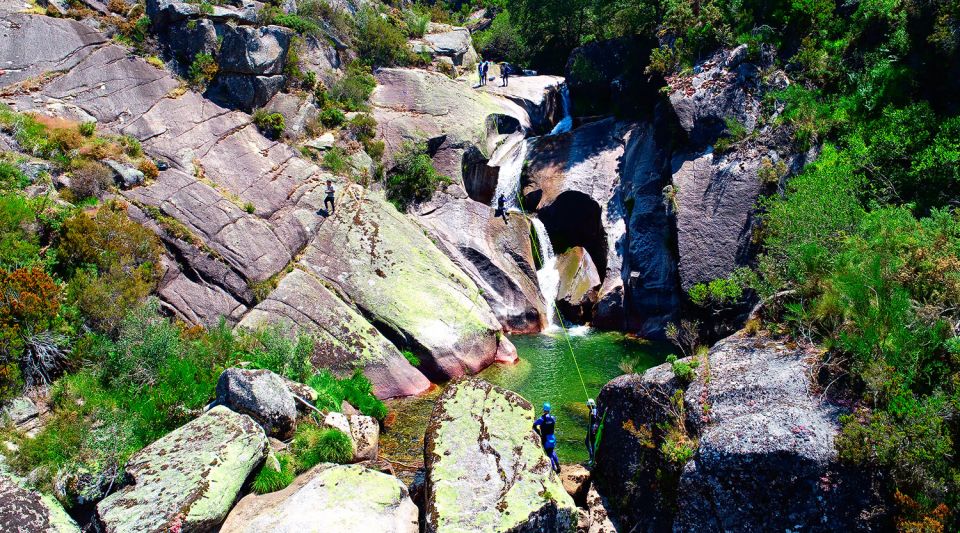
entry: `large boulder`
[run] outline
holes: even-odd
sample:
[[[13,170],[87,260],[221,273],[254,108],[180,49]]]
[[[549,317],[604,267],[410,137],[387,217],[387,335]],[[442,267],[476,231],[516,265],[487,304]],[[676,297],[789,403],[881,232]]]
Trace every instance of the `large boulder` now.
[[[623,526],[643,530],[705,531],[742,530],[839,530],[865,527],[885,529],[883,506],[868,472],[854,471],[840,464],[834,442],[839,430],[838,417],[842,410],[813,391],[809,376],[817,354],[778,341],[739,334],[719,342],[700,363],[699,375],[682,394],[684,410],[677,409],[671,398],[683,389],[667,364],[641,374],[619,377],[602,389],[599,402],[606,415],[595,477]],[[683,465],[668,463],[659,450],[666,426],[677,426],[677,413],[683,413],[696,453]]]
[[[4,471],[4,465],[0,461],[0,533],[20,533],[24,532],[51,533],[79,533],[80,529],[74,521],[59,504],[51,497],[25,487],[22,480],[14,477]]]
[[[657,127],[659,120],[641,123],[626,123],[608,119],[584,125],[565,134],[542,137],[531,145],[522,183],[523,203],[526,208],[537,212],[547,231],[555,251],[581,246],[590,256],[602,281],[593,323],[602,328],[631,330],[646,336],[661,334],[664,326],[675,315],[678,304],[675,261],[670,243],[670,212],[664,209],[661,190],[668,180],[669,164],[667,145]]]
[[[448,57],[455,66],[471,67],[477,62],[478,56],[472,45],[472,40],[470,32],[467,28],[435,23],[431,22],[427,28],[427,32],[422,38],[411,41],[410,46],[415,52],[428,54],[434,57]]]
[[[556,261],[556,267],[560,276],[557,298],[557,306],[564,317],[579,323],[583,323],[590,320],[601,284],[601,279],[595,265],[588,252],[582,247],[576,246],[559,255]]]
[[[221,373],[216,388],[216,403],[225,406],[235,412],[248,415],[260,424],[268,436],[284,440],[291,438],[296,428],[297,408],[295,399],[282,378],[269,370],[252,370],[237,368],[230,368]]]
[[[427,228],[450,258],[467,273],[482,291],[483,296],[504,328],[511,333],[536,333],[543,328],[546,314],[537,280],[530,233],[531,223],[520,213],[508,213],[505,219],[496,217],[492,207],[471,200],[460,190],[459,198],[452,195],[452,186],[447,193],[438,193],[434,199],[420,209],[417,220]]]
[[[521,532],[566,532],[576,525],[577,509],[542,451],[540,439],[531,429],[535,414],[531,404],[518,395],[477,379],[467,379],[451,385],[438,399],[425,437],[424,456],[426,471],[426,532],[431,533],[454,531]]]
[[[346,188],[339,198],[337,211],[318,230],[315,238],[303,253],[300,265],[360,308],[366,317],[399,345],[420,354],[420,368],[430,378],[441,380],[477,372],[493,362],[497,349],[497,335],[501,327],[474,282],[434,245],[421,228],[394,208],[382,195],[354,185]]]
[[[96,520],[100,530],[106,533],[119,532],[148,532],[178,528],[188,531],[211,531],[216,529],[226,517],[248,476],[264,459],[267,448],[267,438],[260,426],[250,417],[236,413],[223,406],[218,406],[146,447],[128,461],[125,470],[132,483],[100,502],[96,509]]]
[[[466,80],[453,80],[442,74],[416,69],[383,68],[376,72],[378,85],[371,97],[374,116],[378,123],[378,134],[384,140],[386,147],[384,162],[388,169],[392,166],[394,154],[407,142],[427,142],[436,167],[442,173],[461,184],[464,171],[476,166],[485,166],[497,145],[509,134],[528,129],[543,120],[538,117],[530,117],[525,107],[510,99],[488,92],[474,90]],[[560,78],[540,75],[527,83],[539,84],[541,99],[544,91],[550,91],[559,84]]]
[[[249,495],[242,499],[230,514],[220,531],[224,533],[260,533],[268,531],[309,532],[363,531],[391,533],[415,533],[419,532],[417,507],[409,497],[407,488],[396,477],[357,465],[336,465],[323,463],[298,477],[287,489],[264,495]]]
[[[774,190],[790,175],[815,156],[815,150],[805,154],[797,153],[787,126],[779,126],[775,119],[780,107],[773,106],[773,116],[760,120],[764,97],[770,90],[783,88],[790,81],[782,71],[765,77],[760,74],[773,65],[773,50],[763,46],[758,57],[751,57],[747,45],[730,50],[722,50],[697,65],[692,74],[674,76],[668,79],[671,105],[681,128],[687,133],[688,141],[678,146],[673,155],[671,204],[676,210],[677,241],[680,282],[685,291],[695,284],[729,276],[735,268],[748,264],[756,250],[753,237],[756,222],[754,215],[757,202],[763,193]],[[737,123],[750,142],[736,142],[722,153],[714,149],[718,139],[732,135],[730,125]]]
[[[293,34],[291,29],[280,26],[264,26],[260,27],[242,26],[232,27],[228,25],[224,29],[219,65],[221,72],[262,76],[281,74],[285,63],[287,54]]]
[[[327,288],[318,277],[300,269],[295,269],[281,279],[276,289],[246,315],[240,323],[241,327],[256,329],[267,324],[284,324],[291,327],[293,332],[301,332],[311,335],[314,340],[313,365],[319,368],[329,368],[338,373],[347,374],[360,367],[372,384],[375,395],[381,399],[418,394],[430,387],[430,381],[408,362],[396,347],[391,343],[354,308],[346,304]]]

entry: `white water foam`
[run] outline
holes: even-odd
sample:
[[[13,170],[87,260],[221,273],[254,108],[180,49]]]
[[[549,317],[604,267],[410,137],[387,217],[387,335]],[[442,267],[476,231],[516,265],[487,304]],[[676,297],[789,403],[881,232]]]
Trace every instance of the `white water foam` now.
[[[507,152],[500,156],[497,186],[492,202],[492,206],[496,207],[498,199],[502,193],[505,198],[505,205],[508,210],[519,208],[518,199],[522,171],[529,147],[529,140],[522,139],[512,146],[506,148]]]
[[[560,88],[560,92],[562,100],[562,104],[563,118],[554,126],[549,135],[555,135],[567,132],[572,129],[573,122],[573,118],[571,114],[571,105],[569,89],[565,82]]]
[[[547,231],[542,222],[536,218],[530,218],[535,230],[542,262],[542,266],[537,272],[538,283],[544,300],[548,324],[547,331],[557,328],[555,312],[555,303],[559,290],[560,274],[556,266],[556,257]]]

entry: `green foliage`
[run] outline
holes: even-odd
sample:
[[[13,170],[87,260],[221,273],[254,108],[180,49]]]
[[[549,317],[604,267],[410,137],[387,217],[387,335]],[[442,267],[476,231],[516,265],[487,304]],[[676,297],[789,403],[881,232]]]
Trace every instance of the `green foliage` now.
[[[88,122],[80,124],[79,129],[80,133],[85,136],[89,137],[93,136],[96,130],[96,122]]]
[[[412,204],[422,202],[431,198],[435,190],[441,185],[450,182],[449,178],[438,173],[433,166],[431,158],[426,152],[425,144],[415,144],[407,143],[394,155],[395,165],[387,178],[386,187],[387,197],[399,210],[404,211]]]
[[[362,61],[373,66],[401,66],[409,64],[412,59],[412,54],[407,45],[407,39],[405,33],[388,19],[381,18],[380,13],[371,7],[364,7],[356,15],[356,33],[354,44]]]
[[[296,470],[300,474],[319,464],[325,462],[340,463],[347,463],[353,458],[353,445],[349,436],[338,430],[329,428],[320,428],[312,424],[302,423],[298,427],[290,448],[295,458]]]
[[[271,113],[262,108],[257,108],[252,115],[253,122],[261,132],[268,138],[276,140],[282,135],[285,129],[285,120],[282,114],[278,113]]]
[[[6,161],[0,160],[0,190],[9,191],[15,191],[20,190],[25,187],[30,183],[29,177],[22,172],[16,164]]]
[[[489,28],[472,34],[472,38],[475,49],[486,59],[500,61],[520,62],[525,56],[525,46],[521,36],[517,29],[512,25],[509,11],[505,10],[498,13],[494,18]]]
[[[374,396],[371,383],[358,368],[349,378],[339,379],[328,370],[322,370],[310,378],[306,383],[319,393],[319,398],[316,403],[318,408],[335,411],[339,411],[342,403],[345,400],[366,415],[382,420],[388,413],[385,404]]]
[[[403,14],[404,16],[404,23],[408,37],[413,38],[418,38],[423,37],[426,33],[431,20],[429,13],[425,13],[415,8],[419,7],[415,5],[414,7],[406,9]]]
[[[28,201],[20,195],[0,195],[0,269],[11,270],[32,265],[39,261],[39,238],[31,229],[36,220],[36,216]]]
[[[346,158],[346,154],[342,148],[338,147],[332,147],[325,152],[322,159],[322,166],[335,174],[344,174],[349,168],[349,163]]]
[[[295,460],[289,453],[281,452],[276,455],[276,464],[272,464],[272,460],[268,459],[256,474],[251,483],[251,489],[258,494],[265,494],[278,491],[283,489],[290,485],[294,480],[296,476],[295,467]],[[279,471],[274,467],[279,465]]]
[[[696,360],[678,360],[676,355],[672,354],[666,357],[666,362],[671,364],[672,370],[674,374],[682,384],[687,384],[693,381],[696,376],[695,369],[699,366],[699,362]]]
[[[320,112],[319,119],[323,125],[329,128],[335,128],[341,126],[346,120],[343,112],[339,109],[331,107],[325,109]]]
[[[326,95],[344,109],[348,111],[357,111],[362,110],[366,107],[368,98],[376,86],[376,81],[370,72],[370,68],[355,62],[348,65],[345,75],[331,85]]]
[[[405,359],[413,366],[419,366],[421,363],[420,359],[410,350],[403,350],[402,353]]]
[[[305,382],[312,372],[310,361],[314,346],[314,340],[307,335],[291,336],[287,328],[277,325],[272,325],[256,332],[255,336],[249,341],[247,348],[248,354],[245,358],[253,367],[271,370],[293,381]]]
[[[699,283],[690,288],[688,295],[692,303],[699,306],[704,307],[711,305],[725,305],[737,302],[743,296],[743,288],[736,280],[725,278],[719,278],[707,283]]]
[[[216,60],[211,54],[202,52],[196,54],[193,61],[188,69],[188,81],[193,88],[199,91],[203,91],[215,77],[219,70],[219,66]]]

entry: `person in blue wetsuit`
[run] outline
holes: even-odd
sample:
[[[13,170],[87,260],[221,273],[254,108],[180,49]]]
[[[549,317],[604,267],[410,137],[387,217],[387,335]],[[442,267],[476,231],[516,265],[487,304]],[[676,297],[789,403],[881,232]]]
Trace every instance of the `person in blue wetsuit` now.
[[[589,412],[589,424],[587,430],[585,441],[586,446],[589,456],[589,464],[592,465],[595,460],[595,445],[600,423],[600,417],[598,413],[597,407],[593,399],[587,399],[587,405]]]
[[[551,413],[551,407],[550,403],[543,403],[543,415],[536,420],[533,424],[533,429],[540,435],[545,453],[549,458],[554,471],[559,474],[560,472],[560,465],[559,460],[555,452],[556,442],[555,430],[556,420]]]

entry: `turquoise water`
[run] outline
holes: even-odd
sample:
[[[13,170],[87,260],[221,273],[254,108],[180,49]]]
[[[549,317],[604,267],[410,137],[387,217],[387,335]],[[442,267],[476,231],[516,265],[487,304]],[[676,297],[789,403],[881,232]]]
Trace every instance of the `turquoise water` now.
[[[569,340],[577,361],[584,384],[582,384],[562,330],[538,334],[511,337],[521,361],[514,365],[494,365],[480,373],[480,377],[500,386],[516,392],[534,404],[539,416],[543,402],[550,402],[557,421],[557,453],[562,462],[581,462],[589,459],[584,444],[587,422],[586,395],[595,399],[604,385],[627,370],[639,372],[661,363],[671,351],[667,346],[635,339],[614,332],[595,332],[583,327],[571,329]]]
[[[517,348],[521,360],[513,365],[493,365],[479,374],[481,378],[518,393],[533,403],[539,415],[542,402],[550,401],[557,420],[557,452],[562,463],[583,462],[589,459],[584,444],[587,421],[586,397],[561,329],[547,333],[509,337]],[[582,326],[571,329],[570,343],[576,355],[588,394],[595,399],[604,384],[626,371],[639,372],[661,363],[670,351],[667,346],[631,338],[619,333],[593,331]],[[422,464],[423,436],[436,399],[445,386],[441,385],[424,396],[387,401],[391,412],[387,426],[381,436],[381,455],[392,462],[400,477],[409,481],[414,470]]]

